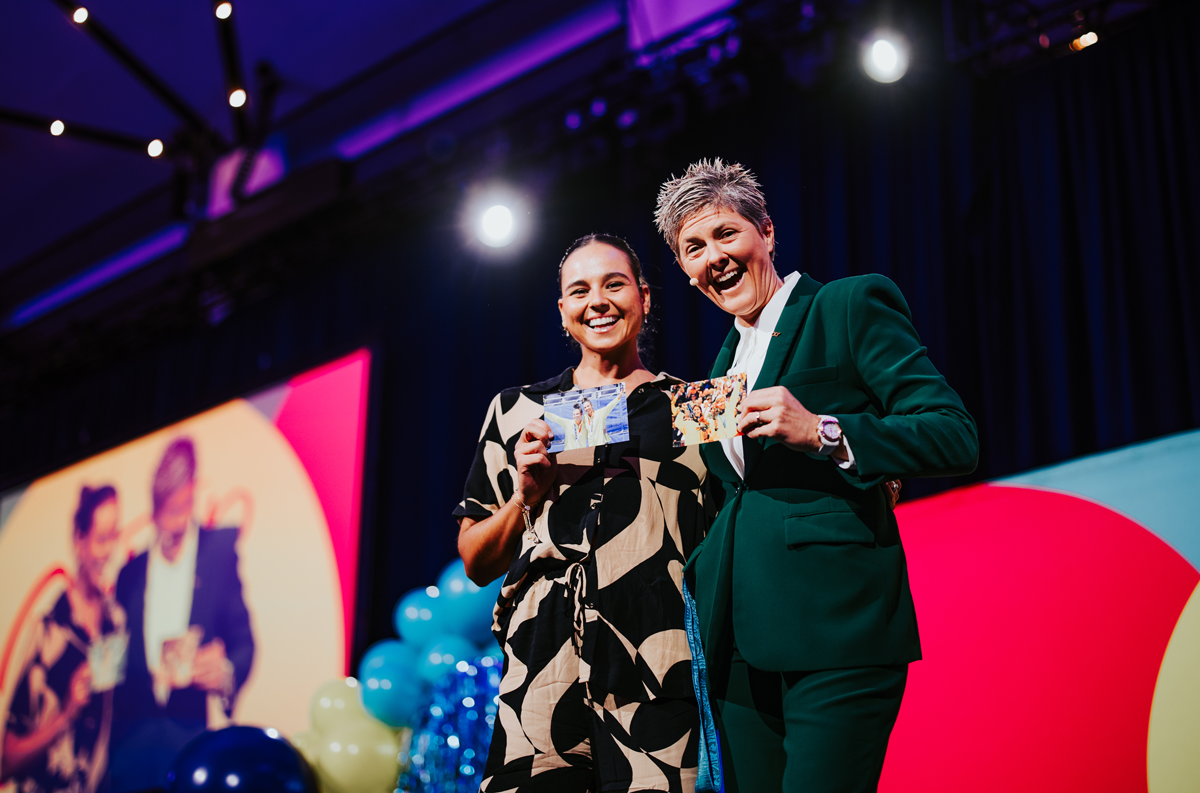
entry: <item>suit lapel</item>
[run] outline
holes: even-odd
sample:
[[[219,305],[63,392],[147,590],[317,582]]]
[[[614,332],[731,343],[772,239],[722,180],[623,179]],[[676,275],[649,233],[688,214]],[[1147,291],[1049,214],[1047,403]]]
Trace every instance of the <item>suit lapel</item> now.
[[[805,317],[821,284],[805,274],[795,285],[778,320],[760,374],[750,390],[758,390],[775,386],[780,378],[784,365],[792,356],[799,339]],[[744,440],[746,478],[748,478],[764,448],[764,443],[746,436]]]
[[[789,360],[799,338],[801,327],[815,295],[822,284],[803,274],[791,293],[778,321],[758,378],[752,386],[752,390],[767,388],[776,385],[785,363]]]

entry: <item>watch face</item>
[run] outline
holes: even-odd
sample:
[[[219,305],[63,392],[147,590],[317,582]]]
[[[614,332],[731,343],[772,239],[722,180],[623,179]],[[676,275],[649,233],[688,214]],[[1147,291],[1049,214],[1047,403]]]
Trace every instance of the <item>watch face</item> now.
[[[821,423],[820,428],[821,435],[825,441],[831,444],[835,444],[839,442],[842,434],[840,426],[835,420],[826,420]]]

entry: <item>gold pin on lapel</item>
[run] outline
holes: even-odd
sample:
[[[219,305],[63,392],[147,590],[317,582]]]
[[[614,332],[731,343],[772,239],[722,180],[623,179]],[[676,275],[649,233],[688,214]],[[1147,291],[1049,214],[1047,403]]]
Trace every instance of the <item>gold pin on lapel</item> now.
[[[772,337],[778,337],[780,334],[781,333],[777,331],[772,333]]]

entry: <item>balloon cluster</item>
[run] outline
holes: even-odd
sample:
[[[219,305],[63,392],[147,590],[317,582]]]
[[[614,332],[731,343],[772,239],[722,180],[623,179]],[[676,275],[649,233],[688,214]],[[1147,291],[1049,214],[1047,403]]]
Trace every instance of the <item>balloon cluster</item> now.
[[[448,675],[435,686],[431,703],[422,712],[420,721],[413,733],[405,770],[400,777],[399,789],[408,793],[475,793],[479,788],[497,713],[501,663],[492,656],[485,656],[472,663],[462,664],[454,675]]]
[[[409,753],[405,750],[414,724],[426,724],[435,710],[440,710],[438,697],[471,669],[498,684],[501,653],[491,636],[492,612],[502,582],[480,588],[468,579],[461,561],[454,561],[443,570],[436,586],[413,590],[401,597],[393,617],[400,640],[388,639],[370,646],[360,661],[357,678],[340,678],[326,682],[314,693],[310,708],[312,730],[292,736],[291,741],[313,768],[325,793],[391,793]],[[476,714],[486,728],[486,738],[489,742],[495,710],[490,712]],[[474,746],[484,737],[471,732],[472,751],[481,752],[479,770],[488,746]],[[456,757],[465,750],[455,746]],[[432,756],[424,751],[422,761]]]
[[[314,693],[310,706],[311,731],[292,735],[291,741],[315,771],[321,787],[327,793],[391,793],[399,772],[399,757],[404,736],[372,716],[363,707],[360,695],[361,684],[354,678],[340,678],[325,682]]]

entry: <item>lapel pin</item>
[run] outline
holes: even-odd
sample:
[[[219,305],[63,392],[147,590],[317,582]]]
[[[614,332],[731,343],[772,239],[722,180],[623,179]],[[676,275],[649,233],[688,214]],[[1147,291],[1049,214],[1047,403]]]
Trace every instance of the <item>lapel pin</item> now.
[[[780,336],[780,332],[777,331],[772,333],[772,337],[776,337]]]

